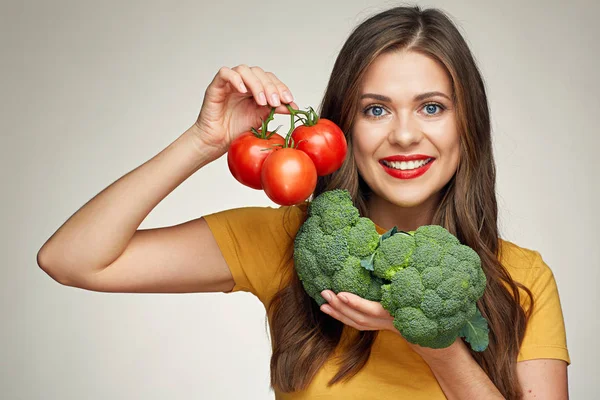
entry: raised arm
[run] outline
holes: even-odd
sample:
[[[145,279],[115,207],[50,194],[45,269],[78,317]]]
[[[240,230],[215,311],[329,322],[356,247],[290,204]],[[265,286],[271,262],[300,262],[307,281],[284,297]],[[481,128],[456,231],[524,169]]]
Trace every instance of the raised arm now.
[[[259,68],[242,65],[231,69],[224,67],[220,69],[206,91],[202,108],[196,122],[165,149],[103,190],[72,215],[46,242],[37,254],[38,265],[55,280],[65,285],[98,291],[117,292],[193,292],[226,291],[233,287],[233,278],[207,225],[201,217],[175,226],[152,229],[138,230],[140,224],[158,203],[196,171],[224,154],[232,140],[267,117],[271,106],[277,106],[276,112],[286,114],[288,109],[280,103],[279,98],[287,88],[272,74],[266,73]],[[269,100],[269,104],[262,100],[261,92]],[[248,89],[244,91],[241,87],[242,82]],[[278,98],[272,100],[272,94],[276,94]]]

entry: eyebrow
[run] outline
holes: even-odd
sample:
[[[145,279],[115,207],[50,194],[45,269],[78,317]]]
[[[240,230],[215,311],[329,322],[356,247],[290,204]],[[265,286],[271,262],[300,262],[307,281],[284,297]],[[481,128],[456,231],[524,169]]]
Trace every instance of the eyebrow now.
[[[433,92],[428,92],[420,94],[414,97],[414,101],[421,101],[429,98],[438,96],[443,97],[451,101],[452,101],[447,95],[441,92],[437,91],[431,91]],[[392,102],[392,99],[386,96],[378,94],[372,93],[365,93],[360,96],[360,99],[370,98],[381,101],[386,102]]]

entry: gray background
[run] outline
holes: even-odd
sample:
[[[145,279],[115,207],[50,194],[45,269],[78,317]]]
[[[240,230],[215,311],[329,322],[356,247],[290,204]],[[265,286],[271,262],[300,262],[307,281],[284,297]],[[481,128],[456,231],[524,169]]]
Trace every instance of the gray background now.
[[[48,237],[83,204],[108,185],[157,154],[195,121],[207,85],[221,66],[258,65],[274,73],[290,86],[300,107],[318,106],[336,55],[353,26],[374,13],[399,3],[393,2],[359,1],[248,2],[226,1],[132,2],[103,1],[3,2],[0,17],[2,103],[0,109],[2,138],[0,153],[2,181],[0,242],[4,261],[0,269],[0,397],[4,399],[273,399],[268,383],[270,350],[261,303],[251,295],[214,293],[169,295],[97,293],[58,285],[36,266],[36,253]],[[599,261],[598,202],[599,94],[598,1],[460,1],[442,0],[421,5],[439,7],[449,12],[469,42],[486,80],[493,121],[502,237],[540,252],[555,274],[563,306],[572,364],[569,368],[570,394],[575,399],[599,398],[597,285]],[[223,209],[248,205],[273,205],[262,192],[243,187],[230,177],[224,156],[187,180],[151,212],[140,228],[172,225]],[[287,116],[272,124],[289,126]]]

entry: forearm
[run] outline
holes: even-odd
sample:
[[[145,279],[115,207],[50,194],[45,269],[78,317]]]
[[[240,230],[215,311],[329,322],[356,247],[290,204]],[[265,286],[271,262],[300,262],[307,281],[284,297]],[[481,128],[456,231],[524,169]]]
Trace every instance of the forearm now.
[[[157,155],[111,184],[89,201],[74,214],[51,236],[38,253],[38,264],[48,273],[56,279],[74,279],[78,276],[97,271],[107,266],[121,255],[141,223],[157,204],[192,174],[218,156],[209,149],[203,149],[194,135],[191,127]]]
[[[418,353],[422,356],[429,366],[436,378],[447,398],[451,400],[458,399],[504,399],[504,398],[488,376],[470,354],[466,346],[460,338],[455,343],[448,348],[444,349],[433,349],[419,348]]]

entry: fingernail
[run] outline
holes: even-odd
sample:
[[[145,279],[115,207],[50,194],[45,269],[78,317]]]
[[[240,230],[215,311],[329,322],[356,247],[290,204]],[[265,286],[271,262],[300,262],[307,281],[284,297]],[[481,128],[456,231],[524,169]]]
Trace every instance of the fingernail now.
[[[279,96],[275,93],[274,92],[271,96],[271,99],[274,106],[279,106],[281,104],[279,98]]]
[[[338,296],[344,303],[348,303],[349,302],[347,298],[348,297],[346,297],[343,295],[338,295]]]
[[[331,296],[328,291],[324,291],[323,290],[322,295],[327,301],[331,300]]]
[[[284,100],[288,102],[288,103],[293,101],[293,97],[291,93],[288,91],[286,91],[282,93]]]
[[[258,97],[259,99],[259,104],[263,105],[267,105],[267,101],[264,92],[260,92]]]

